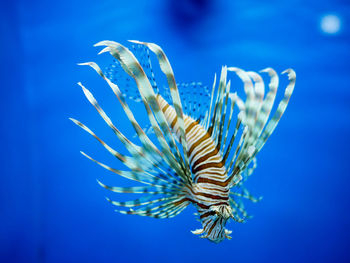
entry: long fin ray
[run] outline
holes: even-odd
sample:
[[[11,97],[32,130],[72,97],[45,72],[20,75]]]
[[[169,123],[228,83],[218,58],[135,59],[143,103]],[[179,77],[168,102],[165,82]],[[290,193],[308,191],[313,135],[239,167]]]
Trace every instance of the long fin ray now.
[[[106,68],[104,75],[114,83],[118,83],[122,90],[122,96],[136,102],[141,102],[142,100],[136,84],[133,80],[132,77],[127,74],[123,69],[119,61],[114,59],[114,62]],[[132,44],[129,48],[138,60],[145,73],[151,84],[153,89],[158,90],[157,82],[154,74],[149,52],[149,49],[142,45],[138,44]]]
[[[205,129],[208,131],[210,127],[211,123],[211,119],[212,111],[214,100],[213,101],[215,89],[216,83],[216,74],[215,72],[214,79],[212,87],[211,98],[210,104],[209,111],[207,115]]]
[[[246,111],[244,116],[246,119],[242,122],[246,125],[247,133],[245,136],[243,146],[241,145],[242,136],[234,154],[234,158],[240,149],[237,159],[234,164],[233,169],[232,167],[234,159],[232,158],[228,168],[232,168],[230,176],[228,180],[231,181],[235,176],[240,174],[246,170],[252,160],[255,160],[256,155],[261,149],[277,125],[287,106],[295,85],[295,73],[293,70],[289,69],[282,73],[287,73],[290,81],[285,91],[284,97],[278,106],[276,112],[270,121],[267,124],[267,121],[275,100],[278,84],[278,77],[275,71],[270,68],[261,71],[263,72],[268,72],[271,78],[270,85],[269,83],[270,90],[263,101],[263,87],[257,73],[248,73],[247,75],[253,78],[255,85],[261,85],[259,86],[255,86],[255,92],[254,87],[249,84],[249,89],[246,90],[247,96],[247,100],[245,104]],[[242,80],[248,82],[248,79],[243,75]],[[248,105],[248,101],[253,104]],[[264,131],[264,129],[266,122],[267,125]],[[251,173],[251,169],[248,173]]]
[[[171,167],[176,170],[177,174],[182,177],[186,181],[188,179],[183,169],[183,162],[177,147],[176,146],[169,127],[164,119],[164,115],[160,110],[153,91],[149,82],[137,60],[126,48],[118,43],[110,41],[102,41],[94,45],[97,46],[108,46],[99,53],[108,52],[117,59],[119,60],[123,68],[129,75],[133,77],[136,82],[149,119],[158,140],[162,147],[165,156],[168,157],[171,162]],[[156,120],[152,112],[151,108],[155,111],[155,115],[158,119]],[[157,120],[159,121],[160,127],[158,125]]]
[[[185,165],[185,171],[190,171],[189,162],[187,152],[187,142],[185,134],[184,122],[183,115],[182,106],[179,94],[174,75],[173,71],[168,59],[162,49],[158,45],[151,43],[142,42],[136,41],[131,41],[131,42],[145,45],[153,52],[157,55],[160,66],[161,69],[166,76],[170,91],[178,122],[179,124],[181,142],[183,150]],[[192,178],[190,174],[187,174],[188,178]]]
[[[123,187],[119,187],[106,185],[101,182],[98,180],[96,181],[104,188],[113,192],[119,193],[123,193],[142,194],[150,194],[154,195],[159,194],[172,194],[175,192],[170,191],[169,187],[149,186],[141,186]]]
[[[86,126],[80,122],[72,118],[70,118],[70,120],[83,129],[91,135],[101,143],[111,154],[117,158],[129,168],[133,170],[138,169],[140,169],[140,167],[128,156],[123,155],[116,151],[107,144],[102,140],[92,131]]]
[[[82,155],[106,169],[127,179],[131,180],[148,185],[161,187],[170,184],[180,189],[178,185],[172,183],[167,181],[164,182],[164,179],[160,178],[157,177],[153,175],[143,171],[142,172],[132,171],[126,171],[115,169],[111,167],[96,160],[85,153],[81,152]]]
[[[110,41],[102,41],[94,46],[108,46],[100,52],[109,52],[117,59],[121,62],[123,67],[126,72],[134,78],[137,84],[149,117],[157,137],[163,145],[165,149],[172,149],[175,155],[173,164],[172,164],[177,171],[182,176],[185,181],[190,180],[184,171],[184,164],[169,127],[166,121],[163,113],[160,109],[153,90],[148,80],[139,64],[134,56],[125,47],[118,43]],[[151,107],[160,125],[162,131],[166,140],[166,142],[162,140],[162,136],[157,123],[153,116],[153,114],[151,111]],[[178,162],[181,166],[179,168]]]
[[[148,160],[154,167],[158,169],[162,172],[165,173],[163,169],[159,166],[166,167],[171,167],[171,162],[168,157],[163,155],[148,137],[138,123],[135,118],[133,114],[125,100],[122,96],[118,86],[112,82],[104,75],[99,67],[96,63],[92,62],[82,63],[79,65],[87,65],[93,68],[107,83],[111,88],[121,104],[123,109],[131,123],[136,133],[142,144],[143,148],[141,154],[145,155],[146,160]],[[166,161],[167,165],[162,162]],[[178,179],[182,180],[181,177]]]
[[[257,147],[258,151],[261,149],[268,138],[272,133],[276,127],[285,110],[287,106],[294,89],[296,79],[296,75],[293,69],[288,69],[282,73],[288,73],[288,77],[290,81],[285,91],[284,97],[280,103],[279,104],[275,114],[266,127],[266,128],[261,137],[262,138],[261,142],[258,142]]]

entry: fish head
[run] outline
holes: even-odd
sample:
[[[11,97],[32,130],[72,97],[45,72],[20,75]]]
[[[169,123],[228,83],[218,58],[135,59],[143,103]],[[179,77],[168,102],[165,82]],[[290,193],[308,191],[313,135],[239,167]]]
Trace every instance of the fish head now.
[[[227,230],[225,227],[228,220],[233,217],[232,214],[232,210],[229,204],[222,204],[218,205],[214,205],[210,206],[207,210],[200,211],[200,218],[203,228],[191,232],[198,235],[202,238],[206,238],[214,243],[218,243],[222,241],[226,238],[231,239],[229,235],[232,231]]]

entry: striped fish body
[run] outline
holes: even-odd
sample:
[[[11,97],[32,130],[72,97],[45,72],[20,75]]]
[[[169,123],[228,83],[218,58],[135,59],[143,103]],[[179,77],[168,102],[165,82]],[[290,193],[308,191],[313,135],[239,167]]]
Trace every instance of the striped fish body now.
[[[230,190],[226,182],[228,178],[223,159],[212,138],[202,125],[189,116],[184,114],[184,122],[186,139],[188,144],[187,153],[189,157],[190,166],[194,179],[193,184],[187,187],[188,197],[197,208],[199,213],[203,228],[198,234],[207,233],[203,237],[215,242],[220,242],[226,237],[230,237],[226,234],[230,232],[224,228],[227,221],[232,215],[232,210],[229,203],[229,194]],[[160,95],[157,95],[157,100],[165,116],[169,126],[179,141],[182,139],[177,121],[175,109]]]

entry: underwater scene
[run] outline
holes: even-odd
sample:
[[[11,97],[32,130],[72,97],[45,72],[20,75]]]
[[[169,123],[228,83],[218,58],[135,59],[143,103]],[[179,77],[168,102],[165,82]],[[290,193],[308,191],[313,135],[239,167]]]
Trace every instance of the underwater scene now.
[[[0,263],[117,262],[349,262],[350,230],[350,175],[348,150],[350,143],[350,3],[342,1],[170,0],[129,1],[121,0],[52,1],[46,0],[15,0],[0,2],[2,118],[1,122],[0,247]]]

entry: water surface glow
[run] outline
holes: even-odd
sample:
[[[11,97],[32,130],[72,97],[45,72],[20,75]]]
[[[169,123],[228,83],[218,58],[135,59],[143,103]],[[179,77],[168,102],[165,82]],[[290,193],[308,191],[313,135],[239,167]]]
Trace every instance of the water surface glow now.
[[[341,24],[341,20],[339,16],[334,14],[327,14],[322,17],[320,23],[321,29],[324,33],[329,34],[335,34],[339,32],[341,28],[342,22]]]

